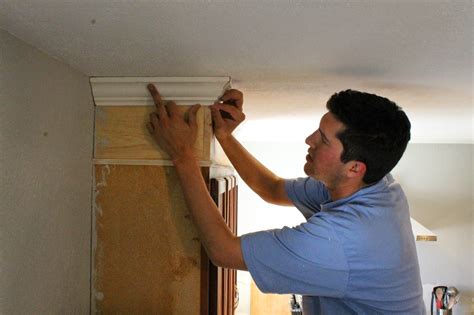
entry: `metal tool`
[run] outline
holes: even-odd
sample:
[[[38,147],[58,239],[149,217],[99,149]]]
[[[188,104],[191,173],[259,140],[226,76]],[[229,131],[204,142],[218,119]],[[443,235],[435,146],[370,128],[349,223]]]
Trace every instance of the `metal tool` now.
[[[451,308],[460,300],[459,292],[456,287],[438,286],[434,287],[432,292],[431,307],[431,315],[448,315],[452,314]]]
[[[446,297],[447,287],[445,286],[437,286],[435,287],[434,287],[432,292],[431,307],[431,314],[433,315],[438,314],[442,314],[441,310],[447,309],[445,307],[445,301],[447,301],[447,296]]]
[[[460,297],[459,292],[457,289],[457,288],[451,286],[447,289],[447,293],[446,293],[448,301],[447,309],[452,309],[453,306],[459,301]]]
[[[300,303],[298,302],[295,294],[292,294],[291,296],[290,303],[291,311],[291,315],[302,315],[302,308]]]

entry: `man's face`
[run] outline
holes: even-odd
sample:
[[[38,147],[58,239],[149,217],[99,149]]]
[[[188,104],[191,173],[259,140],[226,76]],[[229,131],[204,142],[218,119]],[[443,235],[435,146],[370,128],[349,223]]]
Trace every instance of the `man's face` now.
[[[344,175],[344,163],[341,162],[340,157],[343,151],[343,145],[336,135],[344,129],[344,125],[339,121],[335,117],[332,113],[328,112],[321,119],[319,129],[309,136],[307,137],[305,142],[309,145],[308,154],[306,157],[306,163],[304,166],[304,170],[307,175],[321,181],[328,187],[333,187],[338,184],[339,184]]]

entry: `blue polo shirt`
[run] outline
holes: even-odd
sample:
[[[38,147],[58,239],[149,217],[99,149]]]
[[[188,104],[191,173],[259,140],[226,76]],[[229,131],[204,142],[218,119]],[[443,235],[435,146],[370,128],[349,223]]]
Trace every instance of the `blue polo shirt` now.
[[[286,180],[285,186],[288,196],[305,217],[307,221],[297,226],[246,234],[241,237],[242,251],[247,267],[259,289],[264,293],[302,294],[304,314],[425,314],[419,268],[414,238],[412,233],[408,205],[405,195],[399,184],[394,181],[390,174],[375,184],[364,188],[350,196],[340,200],[332,201],[328,191],[322,183],[310,177]]]

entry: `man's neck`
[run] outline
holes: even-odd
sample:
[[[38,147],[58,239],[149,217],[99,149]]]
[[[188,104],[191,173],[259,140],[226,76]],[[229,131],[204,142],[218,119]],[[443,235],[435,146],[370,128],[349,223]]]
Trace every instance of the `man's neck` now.
[[[355,193],[364,187],[367,186],[364,182],[347,182],[336,185],[332,187],[327,187],[329,191],[332,201],[334,201],[345,198]]]

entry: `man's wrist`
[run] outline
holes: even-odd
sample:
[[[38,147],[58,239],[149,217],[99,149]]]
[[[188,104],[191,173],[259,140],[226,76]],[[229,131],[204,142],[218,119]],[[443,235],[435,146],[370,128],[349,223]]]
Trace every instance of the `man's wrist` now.
[[[196,163],[196,158],[193,151],[186,151],[188,152],[183,152],[183,153],[176,157],[172,158],[172,161],[175,166],[179,166],[186,165],[193,163]]]
[[[220,144],[222,144],[227,141],[231,139],[233,137],[232,134],[228,134],[224,136],[217,136],[216,134],[216,139],[218,140]]]

